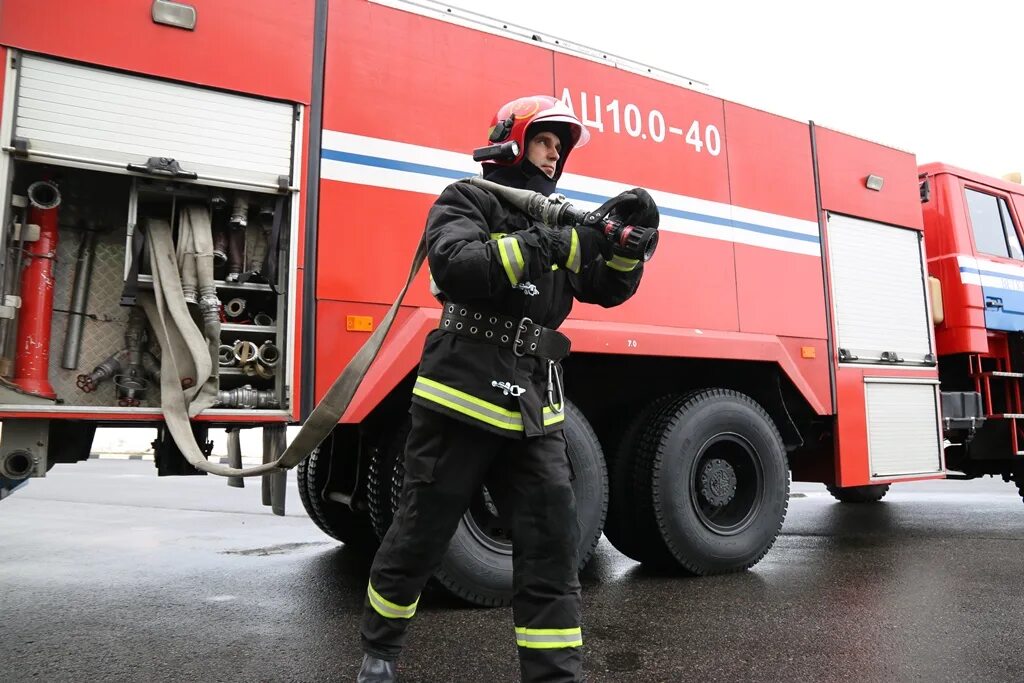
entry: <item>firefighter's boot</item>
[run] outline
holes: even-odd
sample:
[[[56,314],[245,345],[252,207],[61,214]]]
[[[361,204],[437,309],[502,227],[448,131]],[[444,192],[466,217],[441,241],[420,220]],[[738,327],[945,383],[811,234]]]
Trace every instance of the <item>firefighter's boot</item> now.
[[[357,676],[356,683],[394,683],[397,681],[396,674],[396,662],[377,658],[368,654],[364,654],[361,668]]]

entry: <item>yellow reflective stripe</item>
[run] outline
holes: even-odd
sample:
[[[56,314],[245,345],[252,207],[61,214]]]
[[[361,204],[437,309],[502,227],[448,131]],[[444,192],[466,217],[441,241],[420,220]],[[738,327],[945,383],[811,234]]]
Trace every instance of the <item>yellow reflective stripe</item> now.
[[[564,412],[555,412],[555,410],[549,407],[543,407],[543,425],[548,426],[562,421],[566,418]]]
[[[523,431],[524,427],[521,412],[511,411],[426,377],[418,376],[412,392],[415,395],[496,427],[512,431]],[[542,410],[543,426],[550,426],[565,421],[565,413],[546,406]]]
[[[515,627],[517,646],[532,649],[547,649],[577,647],[583,646],[582,635],[580,627],[565,629],[536,629],[520,627]]]
[[[500,258],[506,273],[513,287],[519,284],[522,279],[525,267],[525,263],[520,250],[518,240],[514,237],[505,237],[497,240],[497,245]]]
[[[490,233],[490,239],[495,240],[505,237],[509,234],[507,233],[498,232],[496,233]]]
[[[524,431],[521,413],[509,410],[438,382],[419,375],[413,389],[413,394],[494,426],[512,431]]]
[[[520,248],[519,240],[514,238],[504,238],[511,240],[512,246],[516,259],[519,270],[521,272],[525,270],[525,261]]]
[[[400,618],[409,619],[413,617],[415,613],[419,598],[410,605],[403,606],[389,601],[381,596],[369,583],[367,593],[370,605],[373,609],[386,618]]]
[[[613,255],[612,259],[606,261],[606,265],[609,267],[622,272],[628,272],[634,270],[639,263],[639,259],[630,259],[617,255]]]
[[[569,254],[566,262],[566,266],[572,273],[579,273],[581,258],[579,251],[579,239],[575,228],[571,228],[571,242]]]

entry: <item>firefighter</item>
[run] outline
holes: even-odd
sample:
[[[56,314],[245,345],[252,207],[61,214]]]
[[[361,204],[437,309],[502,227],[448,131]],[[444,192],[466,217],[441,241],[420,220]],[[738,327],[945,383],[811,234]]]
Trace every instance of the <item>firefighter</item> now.
[[[361,633],[364,656],[359,683],[395,681],[395,665],[425,582],[435,571],[472,496],[486,486],[502,517],[509,520],[514,572],[513,619],[523,681],[578,681],[581,676],[581,612],[577,549],[579,532],[565,439],[561,360],[569,353],[569,339],[555,330],[569,314],[574,299],[610,307],[623,303],[637,291],[644,267],[640,258],[610,245],[601,232],[590,228],[549,228],[538,224],[485,189],[460,181],[446,187],[430,210],[425,227],[432,289],[443,306],[441,324],[427,336],[410,409],[412,425],[406,444],[404,484],[398,509],[371,568]],[[532,95],[502,105],[492,123],[487,147],[477,151],[485,180],[551,195],[572,150],[587,143],[590,134],[569,108],[553,97]],[[658,227],[657,206],[643,189],[621,194],[615,217],[631,225]]]

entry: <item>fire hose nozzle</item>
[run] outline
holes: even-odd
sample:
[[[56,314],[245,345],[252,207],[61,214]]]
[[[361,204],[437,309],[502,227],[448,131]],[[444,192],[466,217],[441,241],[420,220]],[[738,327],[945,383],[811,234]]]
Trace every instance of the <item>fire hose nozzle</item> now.
[[[254,315],[253,320],[253,324],[257,326],[261,326],[268,327],[274,325],[274,319],[268,314],[264,312],[261,312]]]

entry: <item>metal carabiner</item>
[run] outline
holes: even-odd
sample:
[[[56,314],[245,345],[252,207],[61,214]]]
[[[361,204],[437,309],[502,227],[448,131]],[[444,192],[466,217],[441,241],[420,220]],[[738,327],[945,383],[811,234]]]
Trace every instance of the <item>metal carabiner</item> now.
[[[561,378],[555,361],[549,359],[548,364],[547,393],[547,404],[555,414],[562,414],[564,411],[564,392]],[[558,402],[556,406],[554,399],[555,388],[557,388],[558,396]]]

